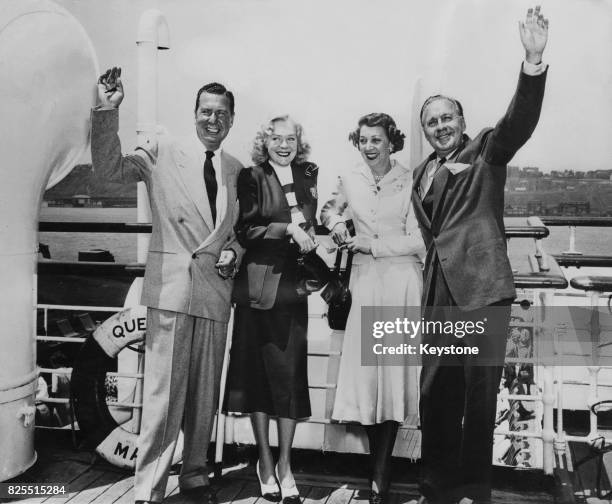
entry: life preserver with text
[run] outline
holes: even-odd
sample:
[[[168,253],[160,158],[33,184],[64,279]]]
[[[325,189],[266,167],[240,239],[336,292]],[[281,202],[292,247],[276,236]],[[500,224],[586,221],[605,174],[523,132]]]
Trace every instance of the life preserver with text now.
[[[129,345],[142,341],[146,332],[146,307],[138,305],[126,309],[113,315],[98,327],[82,346],[74,364],[71,379],[71,397],[76,418],[80,429],[91,446],[95,446],[96,452],[113,465],[124,468],[134,468],[137,455],[137,434],[120,426],[110,413],[106,399],[106,373],[115,368],[116,364],[115,360],[120,351]],[[172,463],[178,462],[182,456],[182,433],[180,434]]]

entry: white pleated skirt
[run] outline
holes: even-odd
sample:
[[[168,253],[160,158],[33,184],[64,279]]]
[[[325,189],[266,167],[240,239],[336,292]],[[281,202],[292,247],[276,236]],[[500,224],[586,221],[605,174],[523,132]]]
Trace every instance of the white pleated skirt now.
[[[398,257],[380,258],[375,259],[370,256],[367,261],[360,261],[361,257],[356,256],[353,264],[350,281],[352,303],[344,336],[332,419],[347,422],[359,422],[365,426],[390,420],[403,423],[408,416],[418,412],[418,377],[419,369],[415,366],[383,365],[361,366],[361,306],[420,307],[423,280],[421,264],[408,258],[402,260]],[[407,335],[405,343],[411,343]]]

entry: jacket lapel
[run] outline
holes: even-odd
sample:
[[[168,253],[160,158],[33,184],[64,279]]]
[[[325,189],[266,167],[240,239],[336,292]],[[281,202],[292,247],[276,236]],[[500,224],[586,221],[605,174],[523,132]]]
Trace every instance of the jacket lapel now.
[[[199,158],[195,141],[193,141],[185,145],[178,147],[176,159],[179,175],[199,213],[200,213],[210,232],[214,229],[210,207],[203,177],[203,166],[200,166]]]
[[[293,187],[297,203],[300,207],[304,204],[305,200],[304,176],[303,171],[295,162],[291,162],[291,166],[293,182]]]
[[[234,173],[233,167],[228,162],[222,150],[220,153],[220,164],[222,184],[218,189],[217,196],[217,208],[221,209],[222,220],[225,221],[229,210],[227,205],[228,201],[229,176]]]
[[[445,166],[441,166],[438,173],[436,175],[432,183],[433,189],[433,194],[434,204],[431,221],[434,222],[436,219],[445,191],[449,176],[449,170]]]
[[[423,207],[421,197],[419,193],[419,187],[427,165],[432,157],[431,155],[425,160],[415,169],[412,192],[412,197],[413,207],[419,223],[421,223],[430,230],[431,228],[431,223]]]
[[[446,200],[447,193],[446,188],[450,176],[450,172],[447,167],[443,166],[439,169],[441,170],[434,179],[434,206],[432,214],[432,223],[436,218],[440,210],[441,212],[440,204],[441,205],[443,199]],[[462,137],[462,141],[456,152],[449,158],[449,161],[458,162],[463,162],[466,158],[464,152],[470,139],[468,135],[464,133]]]

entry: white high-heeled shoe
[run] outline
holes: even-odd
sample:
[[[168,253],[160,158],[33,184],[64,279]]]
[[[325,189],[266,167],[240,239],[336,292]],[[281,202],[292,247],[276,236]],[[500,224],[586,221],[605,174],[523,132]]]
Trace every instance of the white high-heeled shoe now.
[[[273,484],[263,483],[260,473],[259,468],[259,459],[256,464],[256,473],[260,487],[260,491],[263,498],[270,501],[275,502],[279,502],[281,499],[281,492],[280,485],[277,478]]]
[[[300,495],[297,487],[294,482],[293,486],[289,487],[284,487],[281,482],[278,471],[278,465],[275,465],[275,474],[279,484],[283,504],[297,504],[301,503]]]

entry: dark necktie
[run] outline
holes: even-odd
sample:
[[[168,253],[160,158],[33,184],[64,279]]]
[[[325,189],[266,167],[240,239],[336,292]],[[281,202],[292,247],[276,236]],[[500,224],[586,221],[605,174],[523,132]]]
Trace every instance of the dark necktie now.
[[[212,160],[214,152],[210,151],[206,151],[206,157],[203,170],[204,172],[204,179],[208,197],[210,206],[213,223],[213,225],[216,225],[216,200],[218,188],[215,172]]]
[[[446,162],[446,158],[442,158],[437,160],[437,164],[434,171],[430,185],[427,187],[428,178],[426,173],[422,176],[419,190],[421,198],[425,198],[426,194],[430,192],[432,189],[437,176],[440,169],[444,164]]]

